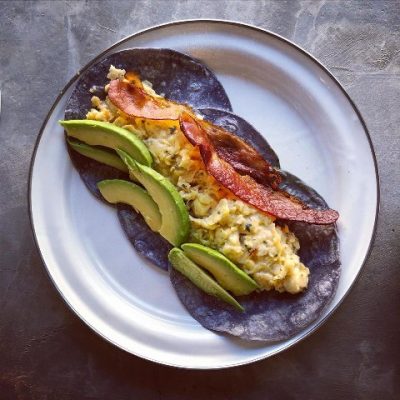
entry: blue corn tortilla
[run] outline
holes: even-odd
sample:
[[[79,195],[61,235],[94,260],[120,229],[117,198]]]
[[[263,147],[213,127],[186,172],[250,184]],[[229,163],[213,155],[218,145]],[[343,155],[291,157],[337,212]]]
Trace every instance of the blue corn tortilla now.
[[[110,65],[130,71],[138,73],[142,80],[147,80],[151,82],[155,91],[163,94],[169,99],[179,102],[188,104],[196,109],[215,107],[228,111],[232,109],[229,99],[223,87],[212,71],[199,61],[182,53],[168,49],[135,48],[121,51],[107,56],[100,61],[90,66],[80,77],[72,94],[67,103],[65,113],[65,119],[85,119],[87,113],[91,107],[91,98],[94,94],[104,100],[105,97],[104,86],[109,82],[106,77],[109,71]],[[172,246],[158,234],[154,233],[147,225],[142,217],[130,207],[117,205],[119,220],[129,240],[139,253],[158,267],[168,271],[167,255]],[[129,179],[128,175],[114,168],[90,159],[74,151],[68,147],[68,152],[72,162],[89,191],[100,200],[111,206],[101,195],[97,187],[98,182],[105,179]]]
[[[286,293],[279,293],[275,291],[256,293],[236,298],[246,310],[243,314],[218,299],[208,295],[201,291],[179,272],[170,266],[170,278],[180,300],[192,316],[203,326],[208,329],[229,334],[247,340],[274,342],[288,339],[300,332],[320,316],[331,301],[337,289],[341,267],[339,255],[339,241],[335,225],[314,225],[291,221],[285,222],[300,241],[299,257],[310,270],[310,274],[308,288],[302,293],[294,295]],[[282,186],[293,194],[302,199],[304,203],[311,207],[326,208],[327,204],[320,195],[296,177],[288,173],[283,172],[285,180]]]
[[[236,298],[244,306],[245,312],[241,313],[220,300],[204,293],[183,275],[170,266],[170,279],[181,302],[192,316],[205,328],[239,337],[245,340],[275,342],[289,339],[308,326],[319,317],[330,303],[337,289],[341,267],[339,249],[339,242],[336,225],[317,225],[288,221],[280,221],[281,225],[286,223],[299,240],[300,244],[299,257],[310,270],[310,274],[308,287],[304,292],[295,295],[273,291],[256,293]],[[231,113],[218,110],[201,110],[202,115],[211,122],[224,128],[235,134],[258,150],[273,167],[280,169],[279,159],[276,154],[258,131],[243,119]],[[282,182],[281,189],[298,198],[307,206],[318,209],[328,209],[327,203],[318,193],[292,174],[281,170]]]
[[[186,278],[168,264],[167,255],[172,246],[158,234],[150,230],[143,218],[130,207],[117,204],[118,218],[128,238],[138,253],[155,265],[169,272],[171,281],[180,300],[192,316],[205,328],[239,337],[246,340],[273,342],[288,339],[306,327],[321,315],[332,299],[336,291],[340,274],[339,241],[335,225],[313,225],[296,222],[285,222],[298,238],[301,246],[299,253],[302,262],[310,268],[309,286],[305,292],[295,295],[274,292],[264,292],[238,297],[247,312],[241,313],[217,299],[202,292]],[[103,99],[107,73],[110,65],[138,72],[142,79],[146,79],[153,83],[153,88],[159,93],[164,93],[167,98],[189,104],[203,115],[205,119],[230,131],[254,147],[276,168],[280,168],[278,157],[260,133],[246,121],[232,113],[229,100],[222,86],[211,71],[198,61],[175,51],[163,49],[132,49],[110,55],[84,72],[66,106],[65,119],[83,119],[90,108],[93,93]],[[88,189],[98,198],[104,201],[95,184],[104,179],[129,179],[127,174],[88,158],[68,149],[72,161]],[[282,171],[283,180],[281,188],[298,197],[307,205],[316,208],[327,208],[326,203],[318,193],[291,174]],[[88,92],[95,85],[95,93]],[[197,83],[205,90],[198,89]]]

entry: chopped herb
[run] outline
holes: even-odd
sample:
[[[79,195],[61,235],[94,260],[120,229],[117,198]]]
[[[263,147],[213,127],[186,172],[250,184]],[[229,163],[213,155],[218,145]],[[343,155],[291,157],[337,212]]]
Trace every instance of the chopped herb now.
[[[174,134],[176,130],[176,127],[171,127],[170,129],[169,127],[170,134]]]
[[[246,231],[250,232],[251,226],[253,226],[249,223],[248,222],[245,226]]]

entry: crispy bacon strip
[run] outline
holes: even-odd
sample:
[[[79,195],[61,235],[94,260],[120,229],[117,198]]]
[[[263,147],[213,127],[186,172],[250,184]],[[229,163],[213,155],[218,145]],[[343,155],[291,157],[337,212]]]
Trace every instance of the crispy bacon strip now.
[[[281,182],[281,176],[256,150],[245,142],[240,138],[222,128],[203,120],[198,122],[206,133],[208,137],[211,141],[219,157],[227,162],[238,172],[242,175],[248,175],[252,177],[261,184],[267,184],[276,189]]]
[[[198,147],[207,170],[213,177],[243,201],[257,208],[278,218],[317,224],[328,224],[333,223],[337,220],[339,215],[336,211],[330,209],[326,210],[317,210],[307,208],[298,201],[289,197],[281,191],[275,191],[271,187],[262,185],[255,181],[252,177],[245,175],[241,175],[227,162],[219,157],[205,130],[200,122],[193,118],[189,113],[183,112],[179,119],[181,129],[187,138],[193,145]]]
[[[158,120],[178,120],[181,112],[188,109],[186,106],[169,101],[161,98],[157,98],[150,95],[143,89],[132,83],[118,80],[112,80],[109,87],[108,96],[112,103],[126,114],[130,116]]]

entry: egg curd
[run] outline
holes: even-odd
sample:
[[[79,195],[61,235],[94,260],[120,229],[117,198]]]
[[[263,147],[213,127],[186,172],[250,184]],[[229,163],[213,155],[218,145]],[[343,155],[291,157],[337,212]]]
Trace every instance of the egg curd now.
[[[191,222],[190,240],[218,250],[251,276],[259,285],[261,289],[269,290],[274,289],[280,292],[298,293],[306,288],[308,283],[309,270],[300,260],[296,253],[299,248],[298,238],[286,228],[274,224],[274,218],[241,201],[206,172],[199,150],[190,143],[181,131],[177,121],[159,121],[136,118],[126,119],[122,114],[107,98],[103,101],[93,95],[92,100],[92,108],[87,114],[87,119],[111,122],[135,133],[145,143],[153,157],[155,169],[170,180],[177,188],[188,209]],[[123,79],[125,72],[111,66],[107,79]],[[143,81],[144,88],[150,95],[156,95],[150,83]]]

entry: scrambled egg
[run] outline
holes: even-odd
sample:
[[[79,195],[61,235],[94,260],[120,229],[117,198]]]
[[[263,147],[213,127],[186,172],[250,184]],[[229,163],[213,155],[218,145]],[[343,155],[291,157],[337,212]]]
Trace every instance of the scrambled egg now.
[[[197,242],[220,251],[252,277],[265,290],[275,289],[280,292],[298,293],[307,287],[309,271],[296,254],[299,248],[298,239],[286,227],[282,228],[274,223],[274,218],[243,202],[222,186],[206,172],[198,149],[191,145],[179,128],[178,122],[170,121],[153,121],[137,118],[127,120],[109,100],[101,101],[98,97],[92,96],[92,108],[87,115],[88,119],[107,121],[130,130],[142,139],[153,156],[155,169],[170,179],[177,188],[189,211],[191,223],[191,241]],[[115,69],[112,65],[108,77],[121,78],[126,71]],[[153,95],[154,91],[147,82],[143,82],[146,91]]]

